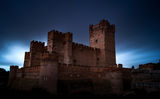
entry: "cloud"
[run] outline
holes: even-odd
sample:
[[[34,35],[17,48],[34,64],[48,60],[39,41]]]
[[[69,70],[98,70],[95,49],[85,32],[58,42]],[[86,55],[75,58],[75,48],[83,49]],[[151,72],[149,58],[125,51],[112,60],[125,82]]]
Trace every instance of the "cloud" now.
[[[117,62],[117,64],[123,64],[125,68],[126,67],[130,67],[134,65],[136,68],[139,64],[143,64],[151,62],[156,62],[154,63],[158,62],[160,55],[159,51],[157,50],[152,50],[142,49],[139,49],[135,50],[130,50],[123,52],[118,52],[116,56]]]
[[[6,70],[7,71],[11,70],[10,69],[10,67],[6,65],[7,66],[3,65],[3,67],[0,63],[0,68],[2,68]]]
[[[5,50],[3,48],[3,51],[0,51],[4,53],[0,53],[1,60],[0,61],[0,66],[3,67],[1,66],[5,67],[6,70],[6,67],[8,71],[8,67],[11,65],[17,65],[21,67],[22,65],[23,67],[24,57],[24,53],[27,51],[29,51],[29,48],[28,47],[21,44],[17,44],[11,43],[13,44],[8,44],[8,45]]]

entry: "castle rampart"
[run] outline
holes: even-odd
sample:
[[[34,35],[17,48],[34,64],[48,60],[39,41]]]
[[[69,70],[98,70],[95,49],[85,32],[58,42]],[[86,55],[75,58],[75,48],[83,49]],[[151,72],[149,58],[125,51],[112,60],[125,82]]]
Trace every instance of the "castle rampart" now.
[[[105,20],[101,20],[99,24],[95,25],[90,25],[90,46],[85,45],[76,43],[72,41],[72,33],[68,32],[64,33],[54,30],[48,32],[48,37],[47,46],[45,46],[44,42],[32,41],[30,44],[30,51],[25,53],[24,67],[20,68],[11,66],[10,76],[10,80],[9,85],[14,88],[22,90],[31,90],[32,88],[39,87],[44,89],[51,93],[57,94],[62,93],[73,93],[81,90],[85,90],[92,91],[97,94],[115,93],[118,94],[122,92],[123,83],[122,74],[130,71],[130,69],[124,69],[121,64],[117,67],[115,59],[115,40],[114,38],[115,26],[111,24]]]
[[[105,20],[101,20],[99,23],[99,24],[94,25],[90,25],[89,31],[90,33],[90,46],[95,48],[99,48],[101,51],[100,55],[101,59],[100,61],[101,65],[107,66],[108,65],[112,65],[116,64],[115,51],[115,26],[114,24],[110,24],[109,22]]]

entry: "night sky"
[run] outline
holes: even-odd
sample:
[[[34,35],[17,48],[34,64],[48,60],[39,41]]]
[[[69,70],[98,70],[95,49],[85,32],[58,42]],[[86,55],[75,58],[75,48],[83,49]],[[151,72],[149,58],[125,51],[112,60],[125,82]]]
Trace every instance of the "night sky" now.
[[[116,51],[117,63],[122,63],[125,67],[138,66],[138,64],[142,64],[151,62],[156,63],[160,58],[160,5],[160,1],[152,0],[0,0],[0,68],[4,68],[8,70],[10,65],[16,65],[23,66],[24,56],[24,51],[29,51],[30,41],[33,40],[43,41],[47,42],[47,34],[50,30],[55,29],[62,32],[73,32],[73,41],[87,45],[89,45],[89,24],[98,24],[101,19],[106,19],[112,24],[116,24]]]

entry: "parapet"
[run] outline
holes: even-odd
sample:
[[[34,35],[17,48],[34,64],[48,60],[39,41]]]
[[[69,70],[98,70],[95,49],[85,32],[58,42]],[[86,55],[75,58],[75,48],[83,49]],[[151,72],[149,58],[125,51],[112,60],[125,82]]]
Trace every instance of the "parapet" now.
[[[122,64],[118,64],[118,68],[122,69],[123,67],[123,65]]]
[[[79,48],[81,50],[91,50],[97,52],[99,51],[100,53],[100,49],[91,47],[81,44],[73,42],[72,43],[72,47],[75,48]]]
[[[30,58],[30,52],[25,52],[25,59],[26,59]]]
[[[44,52],[45,50],[45,42],[33,41],[35,40],[31,41],[30,46],[30,51],[33,52]]]
[[[113,67],[116,68],[117,68],[117,64],[114,64]]]
[[[50,30],[52,31],[48,32],[48,36],[58,35],[61,36],[63,35],[62,32],[60,32],[56,30]]]
[[[100,19],[99,25],[103,26],[107,25],[109,25],[111,24],[107,21],[109,20],[102,19],[101,21]]]
[[[53,31],[48,32],[48,39],[57,40],[61,40],[62,39],[68,41],[72,41],[72,33],[71,32],[63,33],[56,30],[51,30]]]
[[[21,73],[22,70],[24,73],[39,73],[40,71],[40,66],[35,66],[31,67],[23,68],[19,69]]]
[[[105,20],[103,19],[99,22],[100,23],[95,25],[91,24],[89,26],[89,30],[91,34],[94,30],[96,30],[106,28],[113,32],[115,32],[115,25],[113,24],[111,24],[107,21],[109,20]]]
[[[141,64],[139,65],[139,69],[153,69],[154,68],[154,64],[150,63],[148,64]]]
[[[99,73],[99,72],[103,73],[112,72],[128,72],[132,70],[127,68],[122,68],[122,69],[111,66],[91,66],[79,65],[75,65],[61,64],[59,62],[59,70],[58,68],[59,72],[81,72],[79,73],[87,72],[94,73],[92,72],[96,73],[95,72]]]
[[[19,68],[19,66],[14,65],[16,66],[12,65],[10,67],[10,72],[17,72],[17,71]]]
[[[72,42],[72,33],[70,32],[68,32],[64,34],[65,38],[65,41],[69,41]]]

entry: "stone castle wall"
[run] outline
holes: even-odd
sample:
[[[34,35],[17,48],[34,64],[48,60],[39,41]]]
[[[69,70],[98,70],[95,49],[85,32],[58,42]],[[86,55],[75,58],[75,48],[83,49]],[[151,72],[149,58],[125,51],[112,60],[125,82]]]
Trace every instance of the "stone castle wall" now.
[[[8,83],[9,87],[19,90],[31,90],[34,88],[41,88],[51,93],[58,94],[70,94],[78,92],[90,92],[96,94],[120,94],[127,90],[130,90],[132,86],[132,88],[139,88],[139,89],[147,87],[149,89],[156,90],[160,90],[159,79],[160,71],[159,64],[156,65],[152,64],[140,65],[139,69],[129,68],[123,68],[122,64],[116,65],[115,50],[115,25],[110,23],[105,20],[101,20],[99,24],[94,25],[90,25],[89,31],[90,33],[90,46],[85,45],[76,43],[72,41],[72,33],[69,32],[65,33],[59,32],[55,30],[48,32],[48,37],[47,46],[45,46],[44,42],[32,41],[30,44],[30,52],[25,52],[24,67],[20,68],[17,66],[10,66],[9,82]],[[158,71],[155,69],[159,69]]]
[[[30,52],[25,52],[24,67],[39,66],[40,66],[40,63],[42,54],[46,52],[47,50],[45,45],[44,42],[32,41],[31,40],[30,47]]]
[[[122,84],[123,82],[122,77],[123,71],[122,73],[122,68],[115,67],[109,66],[111,67],[107,67],[101,66],[102,67],[92,66],[74,65],[62,64],[58,64],[58,62],[52,60],[44,59],[41,66],[28,67],[24,68],[19,68],[21,69],[16,68],[14,72],[15,76],[13,77],[17,78],[11,81],[13,81],[10,86],[15,89],[20,90],[30,90],[33,88],[42,88],[52,93],[57,93],[57,89],[59,94],[66,94],[66,93],[70,94],[83,91],[91,92],[92,93],[94,89],[94,94],[109,94],[114,93],[119,94],[123,92],[123,88]],[[14,68],[16,67],[12,67],[10,68]],[[63,89],[65,89],[65,93],[64,91]]]
[[[90,46],[88,46],[81,44],[74,43],[72,40],[72,33],[69,32],[65,33],[59,32],[55,30],[48,32],[48,37],[47,46],[45,46],[44,42],[32,41],[30,44],[30,51],[25,53],[24,67],[19,69],[11,66],[10,79],[9,85],[18,89],[26,89],[28,90],[34,87],[38,87],[43,88],[52,93],[63,92],[61,86],[64,86],[66,92],[75,92],[79,89],[84,90],[91,90],[97,93],[99,92],[120,93],[122,89],[121,87],[122,81],[121,77],[122,73],[121,74],[121,69],[116,67],[115,56],[115,51],[114,30],[113,26],[106,21],[102,20],[97,27],[97,25],[90,27]],[[94,41],[99,40],[96,42]],[[15,85],[18,84],[18,86]]]
[[[90,66],[99,66],[100,64],[99,65],[100,59],[100,49],[90,47],[80,44],[76,43],[72,43],[72,55],[73,55],[72,57],[73,61],[73,65],[77,65]]]
[[[117,67],[109,66],[111,67],[99,66],[100,67],[95,66],[91,66],[75,65],[59,64],[58,69],[58,79],[59,85],[58,87],[60,92],[64,92],[62,91],[66,92],[64,93],[69,92],[73,93],[83,90],[81,91],[93,92],[96,94],[109,94],[113,93],[115,94],[119,94],[123,92],[123,85],[124,81],[123,77],[124,73],[126,73],[130,71],[130,69],[125,69]],[[61,86],[63,86],[63,87],[61,90]],[[63,90],[62,89],[65,89],[65,91]]]
[[[105,20],[101,20],[99,23],[99,24],[94,25],[90,25],[89,29],[90,33],[90,46],[94,48],[98,48],[101,49],[100,58],[101,58],[100,60],[101,66],[113,65],[116,64],[115,45],[115,26],[114,24],[110,24],[109,22]]]
[[[54,52],[58,53],[58,62],[61,63],[71,64],[72,62],[72,34],[68,32],[69,33],[64,33],[64,34],[60,32],[53,30],[54,31],[51,31],[48,33],[48,37],[47,50],[48,51],[51,53]]]

